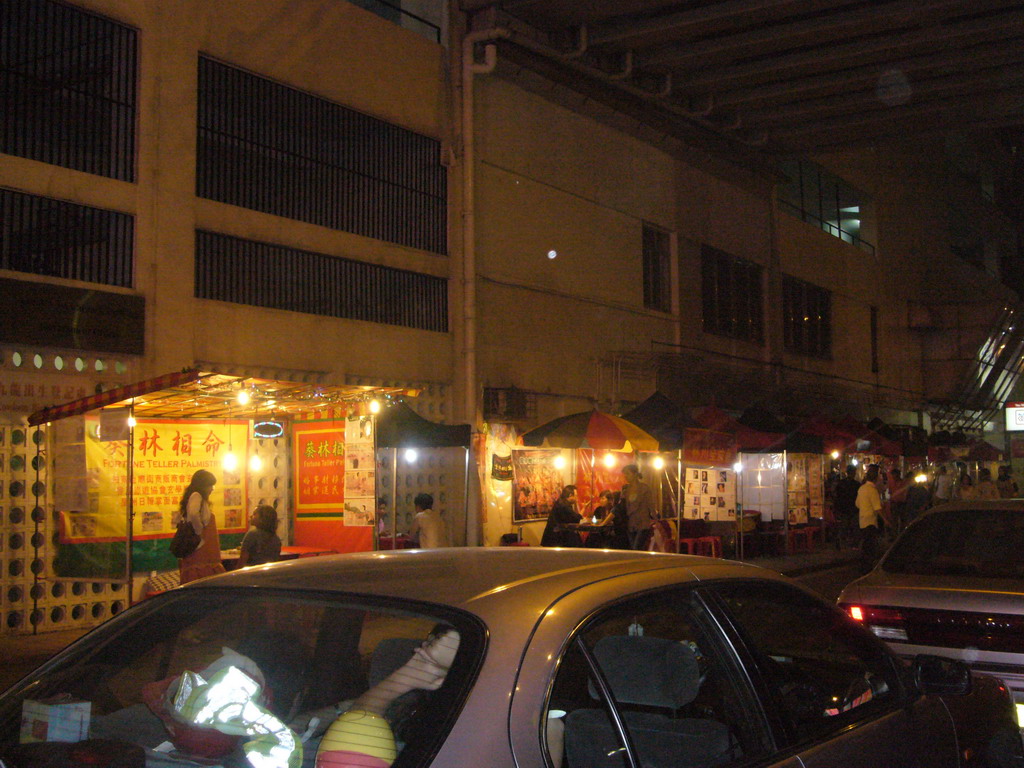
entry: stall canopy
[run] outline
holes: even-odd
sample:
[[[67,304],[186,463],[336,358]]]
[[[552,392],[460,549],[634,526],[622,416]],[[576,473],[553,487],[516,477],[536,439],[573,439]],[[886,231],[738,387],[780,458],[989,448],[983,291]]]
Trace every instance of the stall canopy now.
[[[656,438],[626,419],[594,409],[557,418],[524,433],[521,438],[523,446],[575,449],[584,449],[618,451],[658,451],[659,444]]]
[[[686,428],[692,425],[684,412],[669,398],[660,392],[655,392],[634,408],[622,416],[624,418],[647,432],[657,439],[661,451],[675,451],[681,449]]]
[[[29,425],[42,424],[108,407],[133,407],[136,418],[246,418],[251,419],[289,416],[361,400],[372,396],[393,397],[418,395],[418,390],[394,387],[390,388],[348,385],[332,385],[272,380],[187,369],[140,382],[116,388],[81,399],[45,408],[29,416]],[[249,396],[246,402],[239,402],[238,394],[243,391]]]
[[[406,404],[399,401],[385,410],[376,419],[376,440],[378,447],[397,448],[413,447],[418,448],[460,447],[469,448],[471,443],[471,428],[469,424],[457,425],[446,425],[433,422],[419,415]]]
[[[746,452],[780,453],[784,451],[796,453],[822,453],[823,447],[821,438],[801,430],[785,432],[766,432],[749,426],[735,419],[721,409],[714,406],[708,406],[697,410],[694,414],[695,420],[706,428],[721,431],[730,432],[735,435],[738,451]]]
[[[878,454],[890,457],[901,456],[903,448],[902,444],[888,439],[864,424],[849,417],[831,420],[821,415],[815,415],[806,420],[800,427],[801,431],[821,437],[826,451],[836,450],[844,453],[859,452]]]

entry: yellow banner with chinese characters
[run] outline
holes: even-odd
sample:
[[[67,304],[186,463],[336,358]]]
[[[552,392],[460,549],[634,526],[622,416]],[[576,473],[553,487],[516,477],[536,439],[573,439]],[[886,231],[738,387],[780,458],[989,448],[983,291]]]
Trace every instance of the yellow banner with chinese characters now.
[[[209,501],[220,533],[244,532],[247,525],[246,502],[246,474],[249,423],[245,420],[188,420],[140,419],[134,429],[133,483],[134,539],[149,539],[169,536],[174,532],[170,521],[194,472],[204,468],[218,479]],[[128,483],[127,440],[102,440],[99,430],[86,428],[85,440],[88,510],[64,514],[62,542],[71,543],[118,541],[125,539]],[[225,470],[225,455],[231,452],[237,459],[234,469]]]

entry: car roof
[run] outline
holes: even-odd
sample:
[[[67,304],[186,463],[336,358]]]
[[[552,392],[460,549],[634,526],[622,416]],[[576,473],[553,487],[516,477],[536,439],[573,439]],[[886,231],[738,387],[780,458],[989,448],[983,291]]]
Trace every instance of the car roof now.
[[[978,499],[947,502],[928,509],[925,514],[929,515],[939,512],[961,510],[1002,510],[1015,511],[1024,513],[1024,498],[1005,498],[1001,499]]]
[[[540,592],[549,597],[565,594],[580,587],[607,579],[674,567],[687,571],[687,578],[710,565],[715,567],[717,575],[725,575],[721,568],[732,566],[739,573],[767,572],[745,564],[693,556],[610,550],[511,547],[480,548],[472,547],[361,553],[303,558],[288,562],[252,567],[191,583],[184,588],[253,587],[316,591],[333,591],[410,599],[472,609],[472,604],[496,593],[521,592],[524,596]]]

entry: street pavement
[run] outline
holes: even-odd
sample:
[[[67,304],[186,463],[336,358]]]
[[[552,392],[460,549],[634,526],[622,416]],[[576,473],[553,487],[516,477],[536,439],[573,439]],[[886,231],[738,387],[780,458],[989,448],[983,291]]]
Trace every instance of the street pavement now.
[[[89,629],[76,629],[65,631],[16,635],[0,635],[0,691],[5,690],[54,655],[87,633]],[[795,578],[818,572],[850,567],[858,561],[860,553],[859,549],[847,549],[837,550],[831,546],[826,545],[812,552],[803,552],[782,556],[753,558],[748,561],[752,564],[777,571]]]

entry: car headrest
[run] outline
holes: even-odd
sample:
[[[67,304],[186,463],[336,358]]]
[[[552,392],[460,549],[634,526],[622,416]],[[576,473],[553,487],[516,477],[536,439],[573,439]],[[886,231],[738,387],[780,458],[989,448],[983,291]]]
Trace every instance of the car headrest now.
[[[415,650],[423,643],[422,639],[394,637],[382,640],[372,652],[368,677],[368,681],[370,688],[407,663]]]
[[[660,638],[637,636],[610,636],[599,639],[592,651],[617,702],[676,709],[694,701],[701,683],[700,671],[696,655],[688,646],[679,642]],[[589,690],[593,697],[598,698],[592,682]]]

